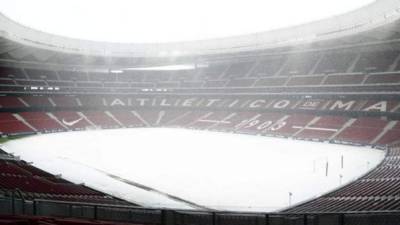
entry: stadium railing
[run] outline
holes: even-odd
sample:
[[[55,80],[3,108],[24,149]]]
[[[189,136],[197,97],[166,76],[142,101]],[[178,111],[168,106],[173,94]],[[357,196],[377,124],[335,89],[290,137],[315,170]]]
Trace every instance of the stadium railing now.
[[[83,203],[77,203],[58,201],[41,200],[25,201],[14,195],[10,198],[0,198],[0,216],[13,215],[44,216],[84,219],[142,224],[167,225],[396,225],[400,224],[400,211],[353,212],[323,213],[315,212],[300,214],[274,213],[254,213],[211,211],[198,211],[150,208],[145,208],[125,206],[107,205]]]

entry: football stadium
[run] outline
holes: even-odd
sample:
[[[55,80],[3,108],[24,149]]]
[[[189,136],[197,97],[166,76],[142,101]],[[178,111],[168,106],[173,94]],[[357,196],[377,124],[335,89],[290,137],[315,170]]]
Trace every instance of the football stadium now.
[[[0,225],[106,225],[113,224],[152,225],[400,225],[400,0],[355,1],[335,11],[328,2],[316,1],[312,3],[291,2],[283,6],[269,9],[270,19],[258,17],[266,10],[256,5],[254,11],[240,17],[230,11],[248,9],[230,1],[214,3],[220,7],[182,1],[173,7],[182,9],[180,16],[187,16],[187,23],[182,27],[184,19],[176,17],[168,8],[179,0],[164,1],[155,7],[153,0],[145,7],[133,2],[118,8],[95,1],[3,1],[0,8]],[[279,22],[292,17],[296,22],[284,24]],[[98,38],[91,35],[97,31],[105,36]],[[122,0],[107,2],[117,6]],[[124,28],[118,32],[114,22]],[[317,5],[325,5],[325,9],[318,10]],[[264,20],[270,20],[270,26],[266,26]],[[310,16],[313,10],[320,15]],[[191,13],[197,20],[189,20]],[[181,25],[174,29],[168,25]],[[96,23],[87,24],[86,19]]]

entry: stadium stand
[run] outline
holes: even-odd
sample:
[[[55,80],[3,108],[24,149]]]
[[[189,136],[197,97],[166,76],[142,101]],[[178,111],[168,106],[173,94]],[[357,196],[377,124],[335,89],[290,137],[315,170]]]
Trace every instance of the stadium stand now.
[[[170,71],[134,71],[128,71],[122,74],[104,73],[93,73],[85,71],[33,69],[28,67],[24,68],[12,66],[4,66],[0,68],[2,76],[0,87],[4,92],[29,89],[38,91],[56,87],[69,92],[111,92],[115,93],[140,91],[144,88],[168,88],[178,92],[182,89],[239,88],[241,92],[257,92],[256,87],[275,87],[271,90],[283,90],[289,92],[296,92],[300,86],[314,87],[313,91],[320,92],[328,89],[319,89],[327,85],[335,92],[349,92],[350,87],[355,87],[361,92],[372,90],[381,92],[397,90],[396,84],[399,80],[395,70],[398,65],[399,52],[391,50],[377,52],[372,50],[368,51],[360,47],[347,52],[341,49],[319,50],[315,53],[309,53],[290,55],[279,55],[262,59],[256,56],[240,61],[209,62],[207,67],[197,69],[193,71],[182,71],[174,73]],[[40,102],[31,102],[33,104],[52,104],[44,100]],[[30,100],[27,96],[26,103],[30,105]],[[230,89],[231,92],[240,91],[235,89]],[[373,60],[376,56],[381,60]]]
[[[354,34],[324,39],[324,33],[315,34],[315,38],[322,37],[320,41],[301,45],[230,53],[213,54],[209,53],[194,57],[175,57],[164,60],[160,57],[139,58],[115,56],[111,53],[105,57],[77,52],[70,54],[66,46],[54,53],[49,43],[45,50],[36,48],[34,40],[28,45],[0,36],[0,48],[10,45],[27,52],[21,57],[6,50],[0,54],[0,135],[4,138],[29,134],[95,129],[105,129],[143,127],[174,127],[267,136],[354,145],[368,146],[386,151],[386,156],[381,164],[359,179],[332,192],[276,213],[252,213],[155,209],[138,206],[79,184],[75,184],[36,168],[32,165],[0,150],[0,224],[124,224],[201,225],[205,224],[220,225],[311,225],[400,225],[400,144],[400,60],[398,22],[388,21],[386,25]],[[196,69],[177,71],[135,71],[124,69],[142,65],[155,66],[172,63],[192,63]],[[36,52],[52,55],[46,59],[35,56]],[[123,68],[117,73],[111,70],[115,68]],[[333,35],[346,29],[339,31],[332,31]]]
[[[1,157],[0,166],[0,192],[3,197],[8,197],[13,195],[17,192],[20,197],[27,201],[35,199],[44,199],[73,202],[78,202],[121,205],[134,205],[124,201],[96,191],[82,185],[74,184],[67,181],[61,178],[48,173],[33,166],[25,162],[12,157],[3,157],[7,154],[3,151],[0,156]]]
[[[315,212],[356,211],[386,211],[397,210],[400,205],[397,199],[400,184],[398,183],[399,175],[398,167],[400,147],[396,146],[387,151],[387,155],[383,162],[376,168],[363,177],[338,190],[318,198],[314,200],[297,206],[286,211],[291,213],[306,212]]]

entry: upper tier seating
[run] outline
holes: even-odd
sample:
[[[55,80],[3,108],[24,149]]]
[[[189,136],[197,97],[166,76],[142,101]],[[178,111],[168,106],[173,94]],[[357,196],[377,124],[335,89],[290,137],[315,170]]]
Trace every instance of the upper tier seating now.
[[[202,92],[211,89],[219,90],[226,88],[231,92],[242,92],[246,93],[255,92],[302,92],[351,92],[356,91],[365,92],[378,91],[382,92],[399,91],[399,85],[400,79],[397,75],[400,69],[399,56],[399,50],[384,50],[374,51],[367,48],[357,48],[352,50],[340,49],[319,50],[310,52],[296,51],[292,53],[285,51],[277,54],[253,56],[238,58],[215,59],[196,64],[195,70],[180,70],[172,71],[152,70],[136,71],[128,70],[118,73],[94,71],[90,68],[77,69],[73,67],[69,68],[62,67],[58,69],[21,67],[0,66],[0,91],[10,93],[32,91],[41,93],[48,90],[64,91],[68,93],[96,93],[100,92],[111,93],[121,93],[143,91],[157,91],[153,89],[164,89],[176,92],[191,92],[186,89],[191,89],[195,92]],[[273,87],[273,89],[258,89],[261,87]]]
[[[225,71],[224,78],[242,78],[246,76],[249,72],[252,67],[253,67],[254,63],[253,61],[248,61],[250,62],[244,61],[242,62],[232,63],[229,68]]]
[[[5,67],[1,66],[0,69],[0,77],[3,78],[12,78],[27,79],[26,75],[24,74],[23,70],[22,70],[18,68]]]
[[[329,75],[324,82],[324,84],[329,85],[343,85],[360,84],[362,83],[365,77],[365,75],[361,74],[348,74],[344,75],[342,74],[340,75]]]
[[[397,51],[376,51],[372,52],[362,53],[360,58],[355,66],[353,72],[386,72],[389,68],[394,62],[397,56],[398,58],[399,52]]]
[[[58,71],[59,76],[60,80],[73,81],[88,81],[88,78],[87,73],[83,72],[75,71]]]
[[[283,57],[269,57],[264,59],[262,59],[258,62],[256,66],[253,70],[250,75],[252,77],[264,77],[271,76],[275,75],[282,66],[286,59]]]
[[[72,96],[53,96],[50,98],[52,102],[53,102],[56,107],[74,107],[78,106],[77,99],[76,97]]]
[[[350,65],[354,60],[356,58],[356,54],[352,53],[328,53],[323,56],[323,57],[319,63],[314,73],[317,74],[339,73],[345,73],[350,66]]]
[[[42,96],[24,96],[20,99],[27,105],[31,107],[51,107],[53,106],[48,97]]]
[[[365,83],[366,84],[391,84],[400,83],[400,74],[396,73],[397,74],[374,74],[368,75],[366,80]]]
[[[317,62],[321,55],[317,54],[301,54],[297,55],[289,56],[282,70],[281,70],[279,75],[305,75],[310,74],[311,71],[313,67]]]
[[[27,69],[25,70],[28,75],[29,78],[33,80],[58,80],[58,79],[57,75],[55,71],[47,70],[29,69]]]
[[[0,108],[17,108],[26,107],[24,103],[18,98],[14,96],[0,96]]]

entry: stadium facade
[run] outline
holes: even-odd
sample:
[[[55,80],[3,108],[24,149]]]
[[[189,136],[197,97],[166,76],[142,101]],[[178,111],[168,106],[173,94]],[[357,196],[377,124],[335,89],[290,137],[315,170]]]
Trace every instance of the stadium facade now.
[[[6,153],[1,153],[0,173],[1,213],[45,216],[81,217],[137,223],[162,224],[336,224],[398,224],[400,216],[400,168],[398,164],[400,155],[400,32],[400,0],[381,0],[347,14],[301,26],[268,32],[224,39],[162,44],[129,44],[107,43],[69,39],[33,30],[0,15],[0,132],[5,137],[31,134],[80,130],[134,127],[174,127],[210,130],[374,147],[386,151],[386,157],[379,166],[358,180],[333,192],[277,213],[269,214],[246,214],[238,212],[188,211],[143,208],[81,185],[76,185],[40,170]],[[173,70],[154,70],[153,67],[187,65],[191,69]]]

